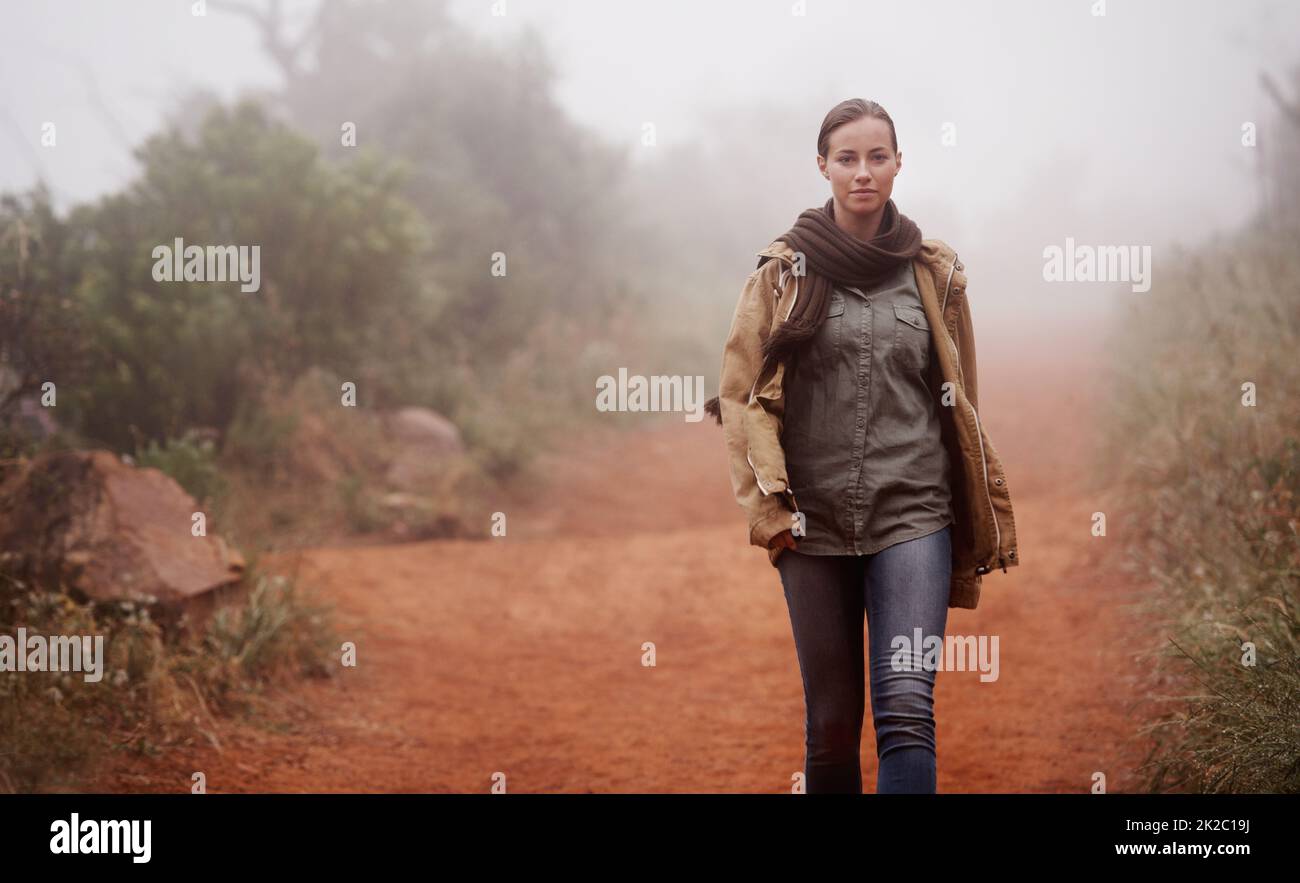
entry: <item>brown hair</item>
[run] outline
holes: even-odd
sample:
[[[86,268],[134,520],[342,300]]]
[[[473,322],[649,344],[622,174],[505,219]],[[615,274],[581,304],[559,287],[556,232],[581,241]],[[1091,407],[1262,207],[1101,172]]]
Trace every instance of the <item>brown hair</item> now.
[[[818,155],[825,158],[828,154],[830,133],[838,127],[865,117],[870,117],[883,120],[888,124],[891,134],[891,141],[893,152],[898,153],[898,145],[895,127],[892,119],[882,106],[873,101],[868,101],[858,98],[854,98],[839,102],[825,117],[818,136]]]

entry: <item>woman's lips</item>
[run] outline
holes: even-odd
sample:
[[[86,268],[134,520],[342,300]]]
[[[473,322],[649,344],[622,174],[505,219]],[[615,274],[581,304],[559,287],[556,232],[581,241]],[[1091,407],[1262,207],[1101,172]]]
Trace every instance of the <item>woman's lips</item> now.
[[[874,195],[878,192],[874,190],[854,190],[856,191],[851,191],[851,195],[864,196]]]

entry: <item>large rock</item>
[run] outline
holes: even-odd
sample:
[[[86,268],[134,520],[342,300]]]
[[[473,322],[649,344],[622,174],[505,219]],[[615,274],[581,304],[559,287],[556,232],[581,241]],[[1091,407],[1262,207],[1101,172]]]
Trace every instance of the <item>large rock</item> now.
[[[107,450],[44,453],[18,466],[0,485],[0,553],[5,556],[7,572],[57,586],[94,601],[128,600],[184,608],[216,589],[239,582],[245,565],[243,558],[216,535],[191,536],[192,515],[200,507],[172,478],[157,469],[128,466]]]
[[[431,475],[436,475],[445,460],[463,454],[464,448],[459,429],[449,420],[431,409],[411,406],[398,409],[384,415],[383,423],[387,435],[393,444],[394,454],[386,473],[386,481],[392,487],[400,489],[415,489]]]
[[[385,414],[386,427],[391,436],[400,441],[424,446],[428,450],[435,453],[454,454],[464,450],[459,430],[450,420],[434,411],[425,407],[407,406]]]

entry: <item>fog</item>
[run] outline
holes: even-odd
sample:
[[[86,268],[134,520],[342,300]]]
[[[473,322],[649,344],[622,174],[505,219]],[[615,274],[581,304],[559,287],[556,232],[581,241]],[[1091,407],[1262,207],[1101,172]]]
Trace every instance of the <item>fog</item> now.
[[[551,54],[558,105],[596,136],[623,149],[636,201],[661,199],[652,216],[663,224],[680,207],[684,223],[726,231],[727,258],[743,279],[757,250],[786,229],[800,210],[823,203],[830,191],[815,167],[815,142],[821,118],[847,96],[878,100],[896,120],[903,162],[893,199],[924,231],[953,245],[968,265],[973,301],[983,323],[1040,310],[1060,318],[1099,302],[1099,287],[1042,286],[1043,249],[1072,237],[1080,244],[1151,245],[1157,278],[1162,261],[1176,260],[1175,242],[1190,247],[1241,223],[1260,204],[1259,157],[1268,147],[1271,103],[1259,86],[1263,72],[1283,81],[1300,54],[1300,4],[1279,2],[1043,2],[1039,0],[873,4],[811,0],[603,2],[596,0],[476,2],[451,2],[450,14],[487,41],[506,40],[532,27]],[[0,52],[0,189],[16,191],[44,178],[61,209],[115,190],[136,171],[131,150],[196,88],[227,98],[279,86],[280,78],[250,21],[209,4],[205,17],[194,16],[189,2],[54,0],[47,3],[6,2]],[[681,167],[664,176],[665,158],[697,157],[710,194],[703,211],[671,187]],[[286,31],[308,20],[313,3],[286,3]],[[58,121],[58,150],[40,146],[41,125]],[[1260,147],[1242,146],[1242,126],[1256,124]],[[734,301],[734,286],[719,291],[718,303]],[[644,143],[645,124],[653,124],[655,144]],[[634,189],[640,177],[656,183],[649,191]],[[627,204],[629,215],[645,212],[646,205]]]

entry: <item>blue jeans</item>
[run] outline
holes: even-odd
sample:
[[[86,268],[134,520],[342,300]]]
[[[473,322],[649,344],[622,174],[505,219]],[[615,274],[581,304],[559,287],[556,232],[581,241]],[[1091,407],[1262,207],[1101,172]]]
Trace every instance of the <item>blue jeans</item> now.
[[[807,555],[788,548],[776,559],[789,611],[805,695],[806,793],[861,793],[860,744],[864,712],[863,616],[867,618],[870,652],[870,690],[878,760],[877,793],[934,793],[936,789],[935,724],[933,714],[934,673],[921,666],[924,648],[914,645],[915,629],[942,640],[946,628],[951,570],[951,528],[946,526],[936,532],[896,544],[871,555]],[[892,646],[896,635],[907,638],[913,669],[897,671],[891,660],[906,653]]]

